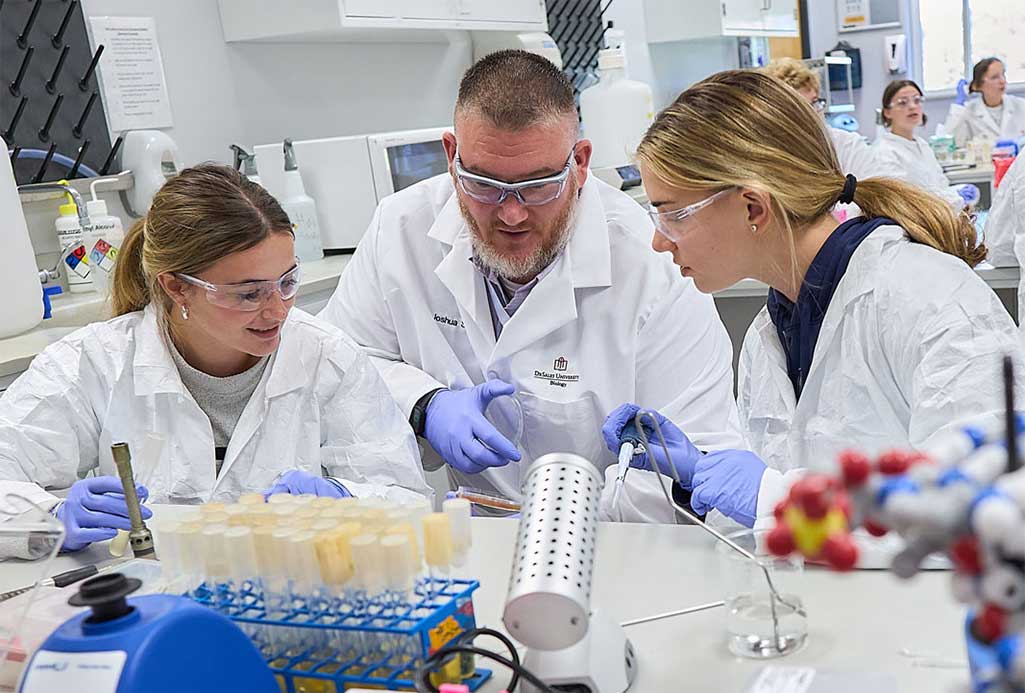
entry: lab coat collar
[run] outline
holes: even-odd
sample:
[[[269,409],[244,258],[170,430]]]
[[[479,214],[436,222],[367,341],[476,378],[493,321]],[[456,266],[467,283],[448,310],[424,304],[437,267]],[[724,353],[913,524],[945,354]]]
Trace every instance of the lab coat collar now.
[[[185,388],[165,342],[164,329],[158,317],[158,309],[149,303],[144,310],[143,318],[136,331],[135,337],[136,345],[133,361],[134,387],[136,396],[147,396],[160,393],[181,394],[185,393]]]
[[[292,308],[282,326],[279,344],[267,367],[269,372],[265,394],[266,399],[271,399],[295,390],[305,388],[315,372],[319,354],[310,354],[303,350],[301,340],[292,338],[299,309]]]

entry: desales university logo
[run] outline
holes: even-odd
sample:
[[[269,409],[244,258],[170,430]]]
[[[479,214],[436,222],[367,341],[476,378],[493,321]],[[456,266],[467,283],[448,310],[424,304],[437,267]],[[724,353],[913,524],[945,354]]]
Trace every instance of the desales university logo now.
[[[554,360],[551,371],[543,370],[535,370],[534,375],[535,379],[546,381],[552,386],[565,388],[570,383],[574,383],[580,380],[579,374],[568,373],[569,367],[569,363],[566,358],[560,356]]]

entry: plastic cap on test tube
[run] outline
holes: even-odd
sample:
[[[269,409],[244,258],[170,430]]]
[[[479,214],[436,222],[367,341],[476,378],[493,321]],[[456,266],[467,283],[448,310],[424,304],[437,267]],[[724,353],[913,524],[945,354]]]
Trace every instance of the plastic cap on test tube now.
[[[379,540],[376,534],[365,533],[350,538],[349,542],[354,568],[356,586],[370,594],[375,594],[381,592],[383,587],[383,570]]]
[[[317,559],[316,546],[316,533],[309,531],[299,531],[291,535],[288,542],[289,571],[295,591],[304,594],[310,594],[322,583],[320,567]]]
[[[225,550],[224,533],[229,527],[225,524],[211,524],[201,531],[201,548],[203,559],[205,578],[211,581],[218,582],[228,579],[230,571]]]
[[[390,590],[401,592],[406,592],[412,588],[414,577],[413,569],[410,561],[409,538],[403,534],[389,534],[380,538],[383,573],[385,577],[385,587]]]

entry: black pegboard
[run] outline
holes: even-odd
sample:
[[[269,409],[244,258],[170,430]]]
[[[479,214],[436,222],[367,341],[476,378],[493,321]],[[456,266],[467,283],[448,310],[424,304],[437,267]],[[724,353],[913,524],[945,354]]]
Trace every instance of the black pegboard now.
[[[610,0],[547,0],[547,11],[549,30],[559,49],[563,60],[563,70],[573,85],[578,98],[581,90],[597,82],[597,53],[603,46],[602,41],[605,27],[602,16],[604,8],[608,7]]]
[[[79,86],[94,56],[90,48],[81,3],[74,0],[0,0],[0,132],[10,148],[46,150],[55,142],[56,152],[75,160],[85,142],[90,142],[81,163],[99,172],[112,149],[96,70],[90,75],[83,88]],[[15,162],[15,174],[19,184],[33,182],[43,161],[19,157]],[[42,181],[53,181],[68,177],[68,169],[54,161],[49,164]],[[49,139],[42,139],[40,132],[60,94],[64,98],[49,130]],[[11,85],[17,78],[30,47],[33,55],[23,75],[18,95],[12,94]],[[7,131],[24,97],[28,99],[15,129],[13,141],[7,138]],[[46,88],[66,46],[66,56],[51,91]],[[74,130],[91,99],[92,106],[80,133]],[[22,35],[34,12],[35,16],[28,33]],[[65,22],[66,26],[60,39],[54,38]]]

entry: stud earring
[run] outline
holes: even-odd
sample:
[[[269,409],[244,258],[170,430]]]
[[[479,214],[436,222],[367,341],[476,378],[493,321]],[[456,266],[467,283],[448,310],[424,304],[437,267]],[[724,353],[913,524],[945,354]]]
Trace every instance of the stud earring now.
[[[752,233],[756,233],[757,231],[757,225],[753,224],[752,223],[751,228]]]
[[[181,311],[182,317],[184,320],[188,320],[189,316],[189,314],[187,306],[183,304],[181,307]]]

